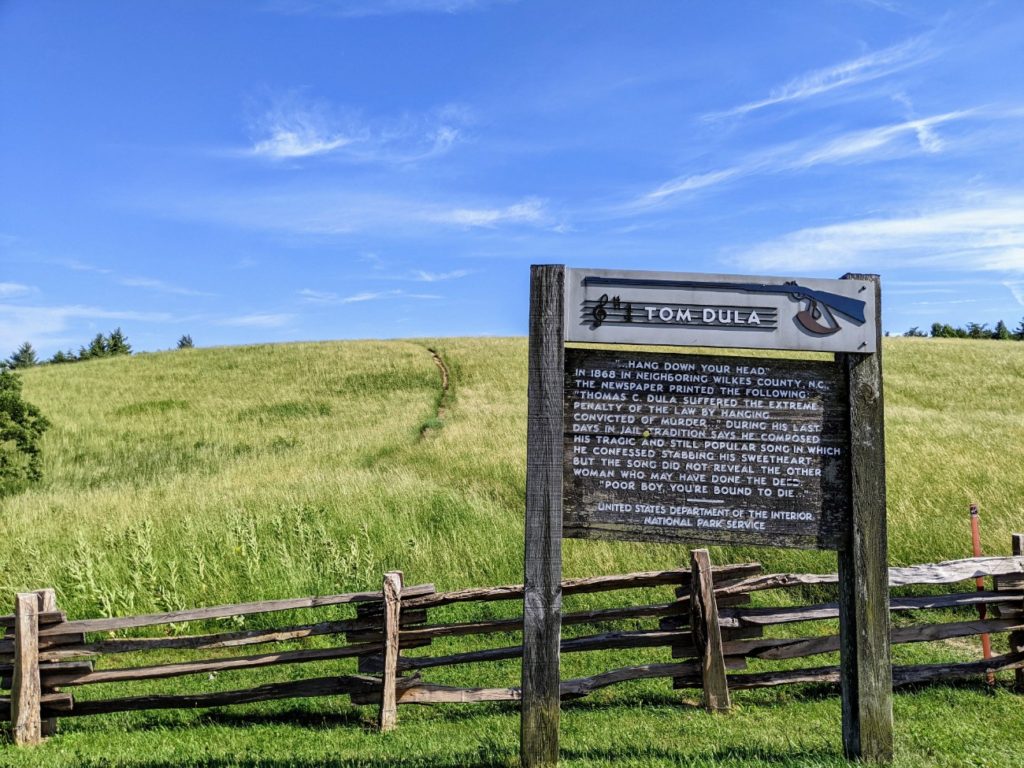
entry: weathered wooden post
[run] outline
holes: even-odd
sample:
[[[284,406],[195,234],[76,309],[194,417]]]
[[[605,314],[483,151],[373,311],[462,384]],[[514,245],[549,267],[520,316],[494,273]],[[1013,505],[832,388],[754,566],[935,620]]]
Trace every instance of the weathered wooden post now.
[[[397,571],[385,574],[382,587],[384,602],[384,643],[381,704],[379,715],[379,727],[382,732],[393,730],[397,724],[397,687],[400,625],[401,595],[403,580],[403,572]]]
[[[564,267],[550,266],[532,266],[529,329],[528,412],[524,595],[521,731],[521,763],[526,768],[539,768],[558,765],[560,705],[561,556],[562,524],[562,471],[564,352]]]
[[[56,592],[52,587],[36,591],[38,599],[38,609],[40,613],[55,612],[58,610],[57,605]],[[55,735],[57,730],[57,718],[44,718],[41,723],[41,736],[46,737]],[[53,692],[47,689],[46,693]]]
[[[996,590],[1012,590],[1017,591],[1024,590],[1024,576],[1018,575],[1001,575],[994,578]],[[1014,607],[1001,609],[1001,617],[1009,619],[1014,619],[1020,622],[1024,622],[1024,599]],[[1024,653],[1024,631],[1010,632],[1009,639],[1010,652],[1015,653]],[[1018,533],[1012,535],[1012,554],[1016,557],[1024,556],[1024,534]],[[1024,694],[1024,669],[1019,668],[1015,670],[1015,678],[1014,691]]]
[[[851,507],[838,555],[840,624],[841,688],[844,751],[849,758],[879,763],[891,762],[893,754],[892,679],[890,648],[890,622],[887,542],[881,326],[880,312],[874,314],[875,351],[868,353],[844,353],[836,358],[845,369],[848,383],[851,479]],[[847,274],[842,278],[865,281],[871,286],[874,307],[881,307],[880,281],[877,275]]]
[[[15,608],[14,647],[14,663],[11,692],[11,724],[13,740],[17,746],[40,744],[42,734],[41,707],[41,690],[39,666],[38,630],[39,596],[35,593],[20,593],[16,595]]]
[[[706,709],[711,712],[725,712],[731,708],[722,640],[708,549],[691,550],[691,624],[693,639],[701,669],[703,685],[703,700]]]

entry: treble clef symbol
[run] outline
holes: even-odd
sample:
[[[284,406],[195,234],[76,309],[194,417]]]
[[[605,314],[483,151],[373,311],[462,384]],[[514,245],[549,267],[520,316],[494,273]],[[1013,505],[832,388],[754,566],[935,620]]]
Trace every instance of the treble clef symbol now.
[[[608,294],[603,294],[598,301],[593,310],[593,319],[592,328],[595,329],[601,325],[607,317],[607,311],[605,308],[609,300]]]

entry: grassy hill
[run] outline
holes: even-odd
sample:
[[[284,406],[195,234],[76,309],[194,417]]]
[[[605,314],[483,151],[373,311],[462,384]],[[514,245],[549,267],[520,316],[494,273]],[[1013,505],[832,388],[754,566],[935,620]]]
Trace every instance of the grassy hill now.
[[[62,607],[75,617],[142,612],[246,600],[378,588],[383,570],[402,569],[408,583],[435,582],[440,589],[521,581],[525,471],[526,349],[522,339],[442,339],[413,341],[316,343],[175,351],[33,369],[24,374],[26,398],[38,405],[55,425],[45,437],[44,483],[0,503],[0,599],[20,589],[56,586]],[[894,565],[969,555],[968,502],[981,502],[986,551],[1006,554],[1011,532],[1024,530],[1024,344],[894,338],[885,344],[890,551]],[[0,746],[0,764],[259,765],[323,764],[328,753],[340,765],[504,765],[514,761],[518,717],[508,706],[402,712],[403,727],[387,738],[364,733],[347,719],[362,711],[338,700],[254,707],[250,727],[236,728],[239,716],[159,713],[68,721],[66,734],[29,754]],[[722,765],[842,765],[838,757],[838,698],[802,697],[792,691],[741,695],[738,713],[718,719],[678,708],[679,696],[652,684],[615,689],[596,699],[604,705],[577,705],[564,720],[567,765],[657,765],[717,758]],[[898,751],[906,765],[1018,765],[1015,735],[1024,724],[1024,702],[1006,693],[993,697],[971,690],[897,697]],[[566,576],[677,566],[688,561],[683,548],[566,541]],[[835,557],[824,552],[712,549],[716,562],[759,559],[772,569],[833,570]],[[964,751],[950,713],[961,704],[986,714],[964,719],[988,733],[987,763]],[[975,650],[947,644],[934,650],[900,649],[914,659],[968,658]],[[433,350],[450,373],[445,391]],[[240,685],[259,676],[236,672]],[[613,727],[623,718],[636,720],[627,728]]]

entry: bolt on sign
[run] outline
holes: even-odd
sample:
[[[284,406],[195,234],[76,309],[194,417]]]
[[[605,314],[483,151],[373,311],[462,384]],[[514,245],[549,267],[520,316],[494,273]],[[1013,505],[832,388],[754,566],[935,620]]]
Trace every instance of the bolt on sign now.
[[[881,762],[890,760],[892,747],[880,338],[880,284],[876,275],[850,275],[838,280],[645,272],[534,266],[531,285],[529,407],[524,633],[522,763],[531,766],[557,763],[561,537],[672,543],[703,543],[812,548],[836,551],[839,559],[844,748],[849,756]],[[636,346],[727,348],[833,353],[832,360],[640,351]],[[602,348],[565,346],[595,342]]]

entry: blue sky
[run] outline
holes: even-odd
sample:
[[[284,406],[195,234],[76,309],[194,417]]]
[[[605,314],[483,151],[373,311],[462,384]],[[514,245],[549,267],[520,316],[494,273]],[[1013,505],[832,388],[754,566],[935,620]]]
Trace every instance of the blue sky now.
[[[163,349],[188,332],[200,346],[286,340],[525,333],[529,264],[832,277],[850,271],[882,274],[885,328],[895,333],[936,321],[1018,324],[1024,314],[1024,10],[1020,3],[861,0],[810,2],[540,2],[529,0],[273,0],[245,2],[64,2],[0,0],[0,357],[26,339],[47,355],[120,325],[137,349]]]

